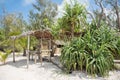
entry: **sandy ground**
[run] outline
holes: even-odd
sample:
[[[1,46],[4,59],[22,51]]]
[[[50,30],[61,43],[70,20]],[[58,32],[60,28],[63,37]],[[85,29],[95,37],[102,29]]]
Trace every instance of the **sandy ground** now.
[[[38,61],[35,65],[34,62],[35,61],[30,61],[29,69],[26,69],[26,57],[19,56],[17,57],[16,58],[16,63],[13,63],[12,60],[11,56],[10,59],[9,57],[6,64],[4,65],[3,66],[0,62],[0,80],[120,80],[120,71],[112,71],[109,73],[109,77],[104,78],[100,77],[94,78],[89,76],[84,73],[77,71],[75,71],[71,74],[66,74],[59,69],[59,68],[52,64],[53,63],[43,61],[42,67],[41,65]]]

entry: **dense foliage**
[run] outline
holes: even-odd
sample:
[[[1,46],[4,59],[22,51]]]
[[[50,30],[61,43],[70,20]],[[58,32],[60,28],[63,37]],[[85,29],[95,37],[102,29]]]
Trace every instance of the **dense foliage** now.
[[[64,7],[65,7],[64,10],[63,16],[57,20],[57,24],[56,28],[53,28],[58,31],[58,33],[64,34],[62,35],[63,37],[66,36],[66,32],[68,32],[68,35],[70,34],[73,39],[75,31],[76,33],[81,31],[81,30],[86,27],[85,23],[86,25],[86,10],[84,5],[82,5],[75,0],[74,1],[70,1],[70,4],[68,4],[66,3]],[[68,36],[66,37],[69,38]],[[83,26],[84,24],[84,27]]]
[[[115,31],[105,26],[100,26],[102,27],[98,28],[98,30],[96,26],[92,24],[87,31],[86,34],[82,37],[77,38],[70,42],[71,43],[67,45],[63,48],[61,56],[61,61],[63,65],[66,69],[67,73],[68,72],[72,70],[84,70],[82,69],[86,70],[87,73],[93,75],[97,74],[98,75],[104,76],[108,74],[109,70],[113,69],[113,64],[114,66],[113,59],[114,59],[113,56],[114,52],[113,54],[110,49],[112,49],[117,48],[112,46],[117,44],[114,43],[117,42],[118,37],[117,36]],[[117,54],[118,56],[118,53]]]

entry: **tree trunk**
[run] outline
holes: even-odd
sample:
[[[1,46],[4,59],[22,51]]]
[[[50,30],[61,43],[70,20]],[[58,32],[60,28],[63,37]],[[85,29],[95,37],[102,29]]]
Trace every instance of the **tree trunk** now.
[[[27,49],[23,48],[23,56],[26,56],[26,50]]]
[[[6,63],[4,59],[3,64],[4,66]]]
[[[117,21],[117,26],[120,32],[120,18],[118,8],[118,6],[116,6],[116,8],[114,9],[116,9]]]
[[[100,12],[99,19],[97,25],[98,29],[101,25],[102,18],[104,14],[104,7],[102,3],[102,1],[98,2],[98,3],[101,9],[101,14]]]
[[[120,32],[120,18],[118,13],[117,15],[117,26]]]
[[[102,18],[103,14],[102,16],[103,13],[101,11],[101,15],[100,13],[98,22],[97,27],[98,29],[101,25],[101,22]]]
[[[74,23],[72,23],[71,30],[71,36],[73,40],[74,34]]]

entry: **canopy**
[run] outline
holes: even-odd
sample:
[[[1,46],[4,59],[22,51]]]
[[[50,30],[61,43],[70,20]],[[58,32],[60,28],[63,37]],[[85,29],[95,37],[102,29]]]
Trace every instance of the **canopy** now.
[[[46,30],[40,31],[42,30],[37,30],[33,31],[28,31],[16,36],[11,36],[10,38],[14,40],[15,39],[19,38],[30,35],[35,36],[37,39],[44,38],[52,39],[53,37],[50,31]]]

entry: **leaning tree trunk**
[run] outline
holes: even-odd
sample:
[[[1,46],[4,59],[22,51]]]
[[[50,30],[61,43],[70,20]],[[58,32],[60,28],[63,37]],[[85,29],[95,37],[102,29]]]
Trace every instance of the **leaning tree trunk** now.
[[[117,26],[120,32],[120,20],[119,9],[118,5],[119,6],[118,4],[118,0],[116,0],[114,8],[115,8],[117,18],[116,23],[117,21]]]
[[[23,48],[23,56],[26,56],[26,48]]]
[[[97,24],[97,28],[99,28],[101,26],[101,22],[104,15],[104,7],[102,3],[102,1],[98,2],[98,3],[101,9],[101,14],[100,12],[99,19]]]
[[[118,13],[117,15],[117,26],[120,32],[120,18]]]

